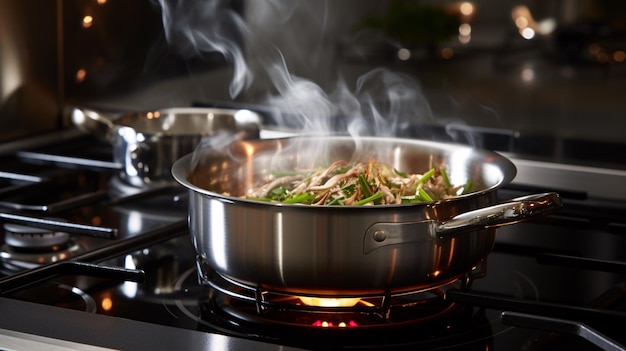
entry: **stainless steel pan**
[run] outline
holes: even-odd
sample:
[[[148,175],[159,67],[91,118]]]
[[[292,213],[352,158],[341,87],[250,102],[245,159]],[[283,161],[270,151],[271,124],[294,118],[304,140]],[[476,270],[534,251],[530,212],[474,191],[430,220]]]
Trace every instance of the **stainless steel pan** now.
[[[113,145],[113,160],[121,165],[120,178],[131,186],[141,187],[175,183],[171,176],[171,166],[177,159],[193,151],[200,142],[209,138],[255,139],[259,137],[261,119],[259,115],[249,110],[208,108],[172,108],[152,111],[118,114],[109,114],[83,108],[74,108],[71,115],[73,123],[80,129],[109,142]]]
[[[235,142],[223,151],[208,150],[200,154],[184,156],[171,167],[174,178],[188,189],[190,197],[189,218],[190,232],[202,266],[240,282],[266,288],[305,294],[340,295],[365,294],[430,288],[455,280],[467,273],[490,252],[495,240],[495,227],[516,222],[555,211],[561,206],[560,197],[553,193],[534,195],[495,205],[497,189],[510,182],[515,177],[516,169],[510,161],[498,154],[457,145],[393,138],[363,138],[356,142],[350,137],[297,137],[282,139]],[[453,183],[464,183],[469,176],[474,184],[473,192],[450,200],[418,204],[366,206],[354,207],[293,205],[252,201],[241,197],[249,188],[257,185],[269,172],[279,169],[290,170],[316,163],[324,166],[337,159],[368,161],[372,156],[405,172],[422,173],[434,166],[445,167]],[[296,144],[313,146],[309,148],[296,148]]]

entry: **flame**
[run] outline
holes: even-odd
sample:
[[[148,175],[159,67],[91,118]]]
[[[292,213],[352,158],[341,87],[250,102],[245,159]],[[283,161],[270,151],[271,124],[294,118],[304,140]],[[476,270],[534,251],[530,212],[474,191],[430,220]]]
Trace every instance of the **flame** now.
[[[359,303],[361,299],[359,298],[325,298],[311,297],[299,296],[299,299],[305,304],[310,306],[327,307],[352,307]]]
[[[335,327],[334,323],[326,321],[316,320],[312,325],[312,326],[326,328],[331,327]],[[347,322],[339,322],[336,326],[342,328],[347,327],[355,327],[359,324],[352,320],[350,320],[346,323]]]

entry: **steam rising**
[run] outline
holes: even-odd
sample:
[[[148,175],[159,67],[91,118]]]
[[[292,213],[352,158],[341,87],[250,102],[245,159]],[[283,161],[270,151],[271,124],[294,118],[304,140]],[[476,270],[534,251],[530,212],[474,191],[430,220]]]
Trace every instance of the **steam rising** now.
[[[254,8],[251,16],[244,20],[241,14],[228,7],[229,2],[224,0],[157,0],[162,9],[162,18],[169,44],[184,54],[201,54],[207,52],[219,52],[233,64],[233,75],[229,90],[231,97],[235,99],[254,83],[261,83],[264,76],[270,83],[263,103],[275,107],[281,112],[277,117],[279,125],[294,126],[308,133],[348,133],[354,136],[370,135],[379,136],[393,136],[408,125],[428,121],[431,117],[430,109],[421,92],[417,83],[407,76],[382,68],[376,69],[363,75],[354,82],[347,82],[335,71],[335,87],[326,90],[313,80],[291,73],[290,64],[278,44],[269,41],[263,30],[258,30],[260,18],[272,19],[272,27],[264,29],[266,34],[280,35],[284,46],[290,49],[307,46],[289,57],[296,59],[295,66],[308,64],[315,74],[315,66],[326,58],[324,48],[334,44],[325,41],[331,31],[327,3],[318,1],[278,0],[253,1],[245,4]],[[305,13],[295,27],[289,21],[299,10]]]
[[[252,76],[244,58],[241,46],[237,39],[247,35],[247,28],[238,14],[227,6],[227,2],[223,1],[183,0],[157,0],[162,10],[162,19],[166,38],[169,44],[187,57],[208,52],[216,52],[220,53],[233,64],[234,75],[229,88],[231,96],[236,96],[252,82]]]

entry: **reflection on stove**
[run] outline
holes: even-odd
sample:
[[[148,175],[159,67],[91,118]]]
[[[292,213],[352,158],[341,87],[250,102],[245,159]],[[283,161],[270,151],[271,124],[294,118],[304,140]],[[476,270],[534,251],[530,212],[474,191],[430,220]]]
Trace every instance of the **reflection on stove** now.
[[[3,225],[4,233],[4,243],[0,249],[0,260],[3,273],[16,272],[67,259],[79,254],[84,249],[66,232],[62,232],[37,228],[9,223]]]

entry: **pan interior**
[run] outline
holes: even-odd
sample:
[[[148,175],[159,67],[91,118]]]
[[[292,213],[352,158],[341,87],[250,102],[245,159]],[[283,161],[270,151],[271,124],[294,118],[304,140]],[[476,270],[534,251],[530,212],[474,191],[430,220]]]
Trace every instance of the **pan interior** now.
[[[509,160],[498,154],[460,145],[414,140],[376,137],[355,139],[349,137],[298,137],[281,139],[245,141],[234,142],[223,150],[197,150],[188,168],[192,170],[187,177],[187,181],[196,187],[221,196],[243,197],[250,189],[264,184],[273,172],[290,172],[325,167],[338,160],[353,162],[367,162],[372,159],[389,165],[399,171],[409,173],[423,173],[433,168],[445,168],[453,185],[464,185],[469,178],[472,182],[472,192],[477,192],[498,187],[511,181],[515,175],[515,167]]]

